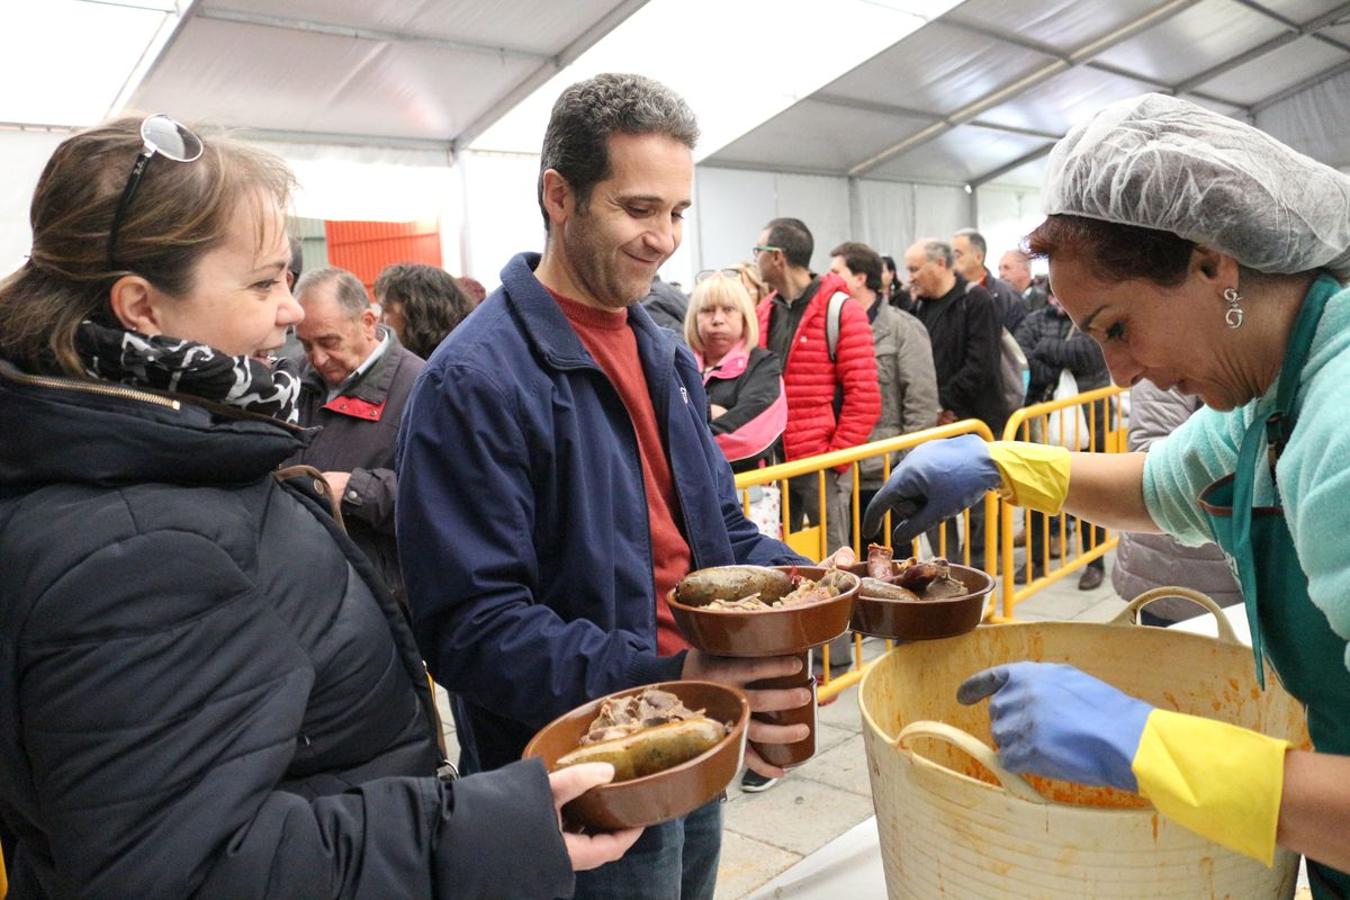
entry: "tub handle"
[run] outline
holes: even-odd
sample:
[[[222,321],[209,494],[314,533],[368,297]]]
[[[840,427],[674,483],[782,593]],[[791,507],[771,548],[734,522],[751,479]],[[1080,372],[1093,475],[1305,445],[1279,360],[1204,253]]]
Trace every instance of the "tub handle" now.
[[[915,737],[928,737],[942,740],[954,745],[980,763],[992,772],[1006,791],[1019,799],[1043,805],[1049,802],[1023,778],[1003,767],[995,751],[982,741],[963,730],[942,722],[932,721],[916,721],[902,729],[895,741],[896,749],[909,749],[904,746],[907,739]]]
[[[1155,600],[1170,597],[1177,597],[1188,600],[1200,606],[1213,615],[1216,620],[1219,639],[1225,642],[1242,645],[1228,620],[1217,603],[1206,594],[1192,589],[1178,586],[1162,586],[1142,593],[1129,602],[1126,607],[1108,624],[1117,625],[1138,625],[1138,611]]]

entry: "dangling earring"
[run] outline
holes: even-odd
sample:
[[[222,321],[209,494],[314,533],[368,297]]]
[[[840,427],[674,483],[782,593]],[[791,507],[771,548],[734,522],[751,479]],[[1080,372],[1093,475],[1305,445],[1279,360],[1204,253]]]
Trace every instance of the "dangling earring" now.
[[[1240,305],[1243,298],[1235,287],[1228,287],[1223,292],[1223,299],[1228,303],[1229,307],[1225,314],[1225,322],[1230,329],[1240,328],[1244,319],[1244,312]]]

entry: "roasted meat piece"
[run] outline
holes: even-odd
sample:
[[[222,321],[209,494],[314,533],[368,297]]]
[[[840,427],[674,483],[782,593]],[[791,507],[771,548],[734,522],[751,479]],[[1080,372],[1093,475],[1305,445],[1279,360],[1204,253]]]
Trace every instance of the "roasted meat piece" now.
[[[884,580],[890,578],[892,574],[892,568],[893,552],[891,548],[875,544],[870,544],[868,549],[867,562],[867,575],[871,578]]]

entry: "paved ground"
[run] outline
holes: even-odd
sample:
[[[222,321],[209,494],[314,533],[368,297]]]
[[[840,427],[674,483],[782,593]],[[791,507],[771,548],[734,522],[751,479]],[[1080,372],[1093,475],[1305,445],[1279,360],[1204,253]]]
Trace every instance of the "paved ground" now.
[[[743,794],[735,784],[728,792],[726,824],[717,892],[718,900],[746,897],[784,870],[873,814],[856,685],[820,711],[821,730],[817,756],[766,792]],[[1017,618],[1031,620],[1066,619],[1106,622],[1126,605],[1110,588],[1109,575],[1102,587],[1090,592],[1078,592],[1076,573],[1046,588],[1017,607]],[[880,641],[867,641],[864,646],[868,659],[883,649]],[[878,896],[884,896],[884,886],[878,885]]]
[[[738,782],[729,787],[725,831],[716,900],[733,900],[745,897],[789,867],[873,814],[856,686],[820,709],[817,755],[769,790],[758,794],[741,793]],[[1068,619],[1104,622],[1123,609],[1124,603],[1111,589],[1109,579],[1096,591],[1079,592],[1075,574],[1039,592],[1018,607],[1016,617],[1029,620]],[[451,760],[459,754],[443,690],[437,692]],[[864,646],[865,658],[872,658],[884,649],[880,641],[869,640]]]

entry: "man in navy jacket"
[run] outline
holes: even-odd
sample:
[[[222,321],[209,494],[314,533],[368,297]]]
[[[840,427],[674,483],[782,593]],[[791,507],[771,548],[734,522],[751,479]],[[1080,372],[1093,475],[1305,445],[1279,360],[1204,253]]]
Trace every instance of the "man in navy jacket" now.
[[[416,636],[435,678],[456,694],[462,732],[484,769],[514,761],[534,731],[576,705],[613,691],[662,680],[705,678],[738,685],[797,671],[797,659],[727,660],[679,648],[663,591],[689,569],[736,563],[772,564],[805,562],[782,543],[762,536],[743,516],[728,464],[708,431],[702,378],[691,355],[636,304],[680,241],[682,214],[689,204],[696,125],[685,103],[663,86],[635,75],[602,75],[566,89],[554,108],[542,151],[539,197],[549,235],[544,255],[521,254],[507,263],[500,287],[434,352],[410,400],[399,439],[398,538]],[[661,896],[712,897],[722,815],[716,801],[682,820],[650,828],[624,859],[577,878],[577,897]],[[768,711],[801,705],[807,690],[752,691],[752,708]],[[752,740],[789,743],[805,737],[802,727],[753,723]],[[747,750],[747,763],[772,777],[782,773]]]

